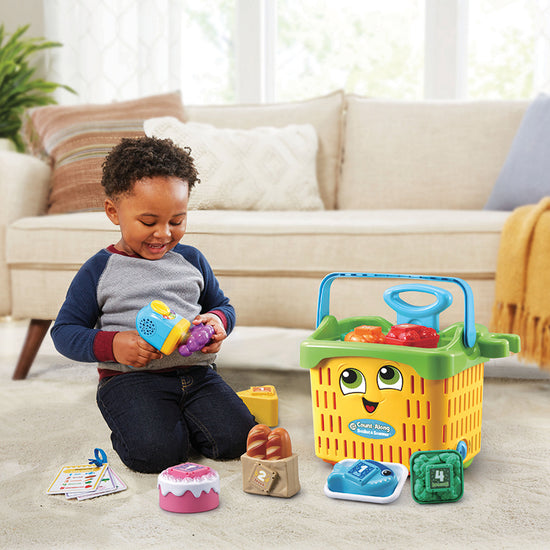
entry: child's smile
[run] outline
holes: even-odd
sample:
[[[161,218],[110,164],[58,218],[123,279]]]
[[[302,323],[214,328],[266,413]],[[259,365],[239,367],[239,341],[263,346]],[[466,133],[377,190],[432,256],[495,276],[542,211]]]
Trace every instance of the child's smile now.
[[[156,176],[136,181],[130,193],[121,195],[113,199],[107,199],[105,205],[107,215],[113,223],[120,226],[122,237],[116,245],[117,249],[131,255],[138,255],[146,259],[153,260],[162,258],[166,253],[176,246],[185,233],[186,227],[188,199],[189,192],[187,182],[175,177]]]

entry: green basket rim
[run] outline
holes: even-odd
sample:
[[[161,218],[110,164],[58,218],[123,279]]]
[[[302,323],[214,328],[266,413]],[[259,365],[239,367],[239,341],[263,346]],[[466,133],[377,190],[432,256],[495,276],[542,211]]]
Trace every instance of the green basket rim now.
[[[326,315],[312,335],[301,342],[300,353],[300,364],[302,368],[311,369],[315,368],[325,359],[337,357],[365,357],[383,359],[410,365],[423,379],[437,380],[449,378],[471,367],[491,359],[505,357],[520,351],[520,337],[514,334],[492,333],[483,325],[476,324],[476,344],[470,348],[464,347],[463,338],[464,322],[455,323],[440,331],[440,345],[435,348],[425,348],[373,343],[348,342],[342,341],[342,335],[360,325],[380,326],[386,334],[393,324],[381,317],[370,316],[366,317],[351,317],[339,321],[332,315]]]

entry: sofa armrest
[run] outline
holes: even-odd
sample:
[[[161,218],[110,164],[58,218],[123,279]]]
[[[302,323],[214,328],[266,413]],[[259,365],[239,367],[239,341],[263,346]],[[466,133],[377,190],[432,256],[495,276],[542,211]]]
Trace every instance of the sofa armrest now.
[[[24,217],[40,215],[46,212],[48,194],[51,171],[49,166],[36,158],[24,154],[8,151],[0,151],[0,290],[0,316],[10,315],[11,311],[11,301],[9,272],[6,260],[6,227],[15,220]]]
[[[47,207],[47,200],[49,189],[51,169],[45,162],[29,155],[14,152],[0,151],[0,190],[2,198],[0,205],[0,224],[6,225],[20,218],[45,214]]]

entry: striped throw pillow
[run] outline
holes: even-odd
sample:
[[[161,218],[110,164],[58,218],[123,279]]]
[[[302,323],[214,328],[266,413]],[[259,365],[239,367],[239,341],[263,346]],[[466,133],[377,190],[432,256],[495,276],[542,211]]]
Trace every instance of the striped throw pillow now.
[[[101,184],[102,166],[105,157],[121,138],[144,136],[143,125],[144,120],[152,117],[169,116],[185,121],[186,117],[180,94],[176,92],[133,100],[100,105],[88,105],[66,106],[55,105],[36,108],[28,111],[23,128],[23,136],[27,144],[29,152],[49,162],[52,168],[51,187],[48,204],[48,214],[56,214],[79,211],[102,210],[105,198]]]

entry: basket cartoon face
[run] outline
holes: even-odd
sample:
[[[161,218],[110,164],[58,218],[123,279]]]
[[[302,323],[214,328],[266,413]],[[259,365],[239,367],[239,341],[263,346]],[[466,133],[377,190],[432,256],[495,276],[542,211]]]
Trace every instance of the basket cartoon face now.
[[[403,376],[397,365],[390,364],[385,361],[364,359],[352,358],[351,362],[347,360],[339,369],[340,373],[338,378],[342,399],[346,398],[346,403],[354,401],[353,409],[359,410],[361,405],[368,414],[374,414],[379,407],[384,408],[384,402],[395,397],[394,393],[389,393],[388,390],[395,390],[401,392],[403,388]],[[369,366],[364,363],[375,363]]]
[[[326,373],[325,379],[330,379],[333,392],[334,406],[341,416],[344,425],[357,435],[368,438],[385,439],[395,434],[393,419],[402,418],[407,406],[407,401],[410,396],[410,381],[415,375],[414,369],[408,365],[384,359],[357,357],[337,357],[323,361],[323,369]]]

